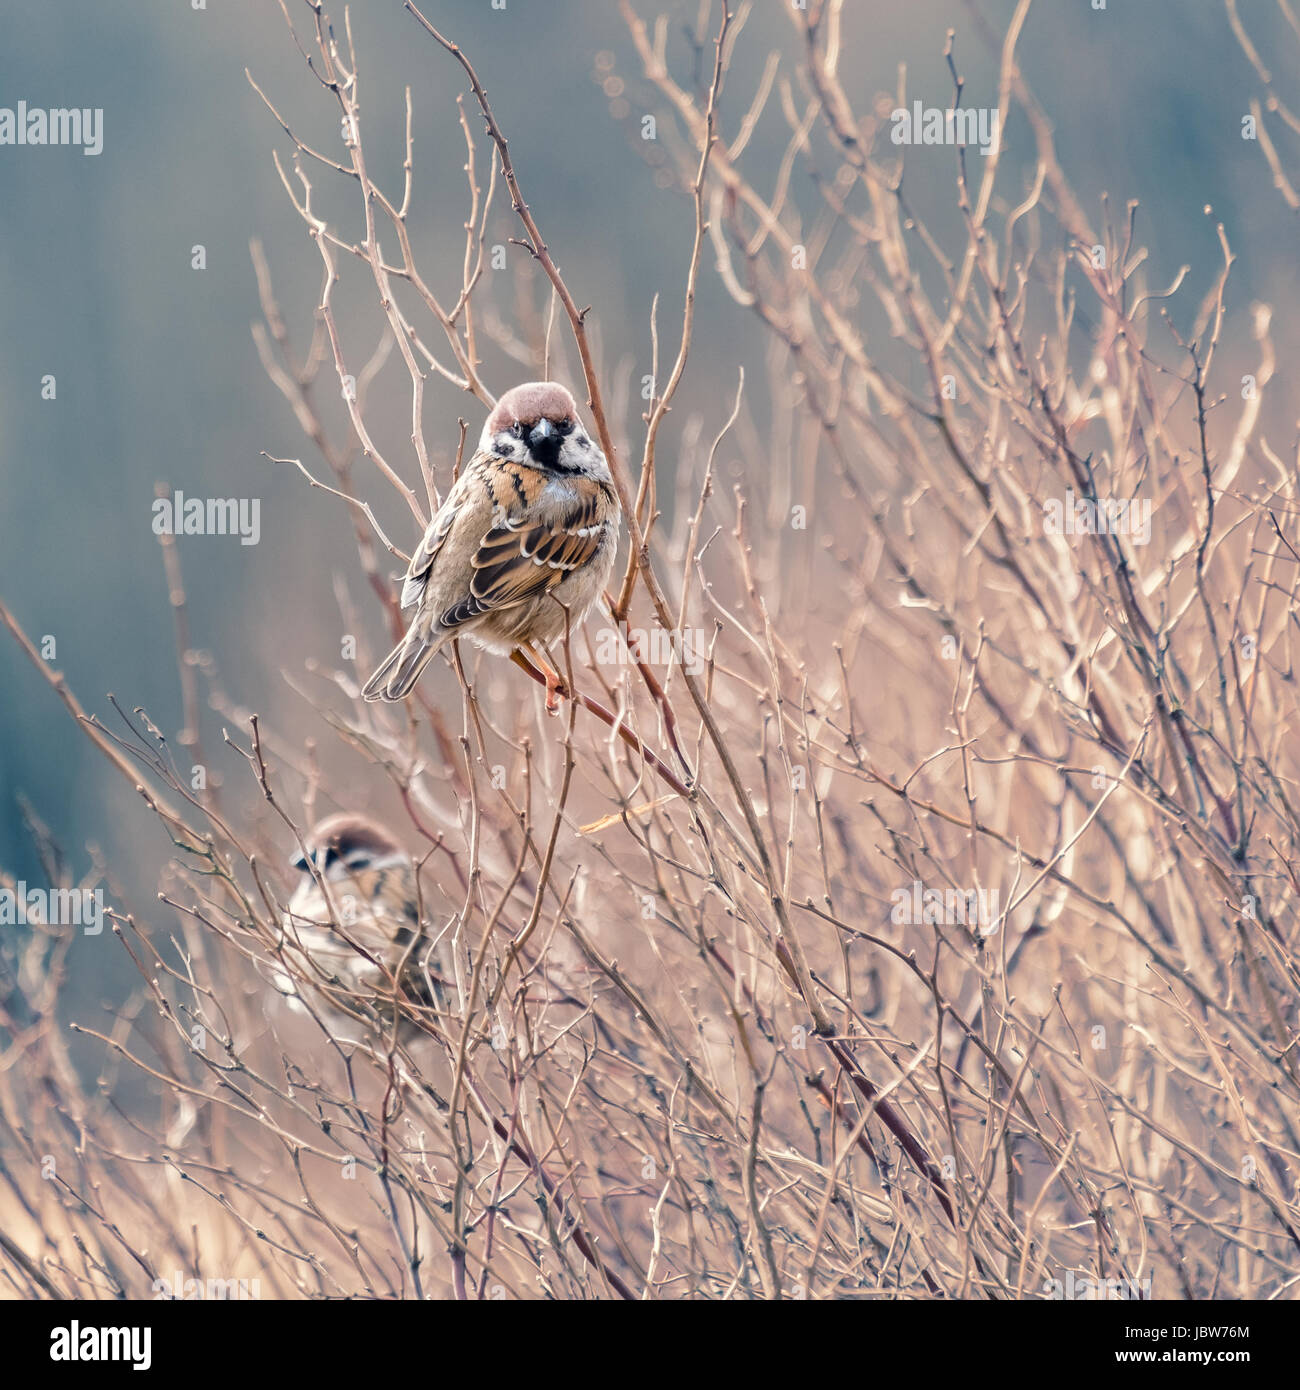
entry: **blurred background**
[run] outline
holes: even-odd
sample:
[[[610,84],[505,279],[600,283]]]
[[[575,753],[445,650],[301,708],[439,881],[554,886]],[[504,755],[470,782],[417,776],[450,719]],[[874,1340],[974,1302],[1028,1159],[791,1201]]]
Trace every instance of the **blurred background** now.
[[[387,642],[378,604],[357,580],[349,523],[339,506],[260,454],[300,457],[316,470],[296,421],[261,367],[249,326],[260,317],[249,242],[261,239],[290,336],[301,354],[310,338],[322,267],[271,161],[289,142],[244,75],[247,69],[303,139],[343,157],[338,126],[272,0],[103,4],[71,0],[56,6],[12,6],[0,55],[0,105],[103,107],[103,149],[1,147],[0,493],[6,526],[0,553],[0,595],[34,639],[55,638],[55,661],[87,708],[109,720],[108,691],[174,738],[182,721],[169,593],[151,515],[157,483],[193,496],[261,499],[260,544],[213,536],[179,540],[192,643],[209,651],[229,700],[310,737],[312,713],[284,678],[302,680],[309,660],[339,660],[335,575],[345,574],[374,648]],[[1241,140],[1241,122],[1260,86],[1219,4],[1150,3],[1097,10],[1081,3],[1034,5],[1018,47],[1024,72],[1054,122],[1060,158],[1090,216],[1105,193],[1117,223],[1129,198],[1141,198],[1138,241],[1150,247],[1149,285],[1160,288],[1191,267],[1175,313],[1189,316],[1220,274],[1221,258],[1208,203],[1236,253],[1228,306],[1297,300],[1296,219],[1276,192],[1258,145]],[[428,0],[426,14],[471,54],[508,136],[526,194],[594,324],[604,367],[634,382],[649,370],[651,298],[660,292],[663,338],[675,347],[691,227],[689,209],[641,138],[641,115],[657,108],[615,4],[590,0]],[[39,882],[41,869],[21,816],[23,797],[67,851],[74,877],[87,871],[93,846],[115,863],[123,893],[148,903],[170,847],[6,634],[0,634],[0,866]],[[393,0],[370,0],[352,7],[371,175],[391,192],[401,190],[404,85],[413,90],[416,180],[409,225],[423,273],[451,298],[459,284],[466,200],[463,145],[450,137],[461,71]],[[968,106],[993,105],[996,53],[980,33],[1004,34],[1012,4],[849,5],[840,72],[856,108],[897,91],[942,107],[952,94],[943,48],[951,26]],[[706,246],[693,361],[660,445],[669,478],[674,442],[701,410],[714,432],[734,391],[738,366],[760,383],[763,342],[717,283]],[[747,18],[722,104],[722,127],[734,137],[772,48],[792,40],[781,4],[759,4]],[[373,389],[368,417],[386,454],[419,489],[409,438],[409,384],[396,352]],[[335,309],[355,371],[381,336],[364,265],[346,266]],[[474,440],[483,421],[480,405],[430,377],[424,428],[445,477],[461,414]],[[909,162],[909,193],[940,234],[951,217],[951,160]],[[788,135],[779,115],[755,131],[746,166],[776,172]],[[248,775],[220,738],[221,716],[204,711],[210,775],[229,784]],[[1276,7],[1244,7],[1264,60],[1288,49]],[[354,197],[313,174],[344,237],[362,235]],[[697,6],[658,4],[673,17],[669,42],[680,72]],[[413,529],[382,486],[374,489],[384,526],[408,549]],[[498,394],[520,371],[486,342],[483,377]],[[1004,132],[1008,166],[1029,168],[1033,145],[1023,123]],[[1300,346],[1294,315],[1272,323],[1283,375]],[[517,302],[512,267],[487,294],[508,322]],[[494,242],[515,234],[506,198],[497,197]],[[764,429],[762,391],[748,398],[749,429]],[[633,424],[641,406],[634,393],[618,429]],[[293,23],[307,28],[308,9],[288,1]],[[1273,431],[1291,438],[1294,420],[1272,419]],[[56,399],[41,399],[44,376],[56,378]]]

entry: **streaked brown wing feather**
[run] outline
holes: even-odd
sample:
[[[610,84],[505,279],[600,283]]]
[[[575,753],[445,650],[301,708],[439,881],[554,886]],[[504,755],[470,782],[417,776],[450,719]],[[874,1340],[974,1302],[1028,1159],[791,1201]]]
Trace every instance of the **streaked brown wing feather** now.
[[[473,510],[473,500],[485,494],[494,509],[494,514],[507,515],[510,508],[517,508],[532,498],[523,492],[517,482],[513,488],[506,480],[498,478],[499,462],[484,453],[476,453],[469,462],[427,528],[419,546],[410,561],[404,579],[400,607],[406,609],[419,603],[427,587],[434,564],[457,523]]]
[[[433,518],[409,564],[404,580],[401,598],[401,608],[405,609],[418,603],[427,581],[433,563],[451,531],[457,513],[452,507],[445,505],[438,514]]]
[[[513,607],[548,592],[595,557],[603,540],[603,529],[597,524],[598,500],[594,491],[578,498],[547,525],[523,528],[518,508],[485,534],[474,558],[470,594],[441,615],[442,626],[455,627],[489,612]],[[511,470],[506,486],[529,494],[538,490],[533,470]]]

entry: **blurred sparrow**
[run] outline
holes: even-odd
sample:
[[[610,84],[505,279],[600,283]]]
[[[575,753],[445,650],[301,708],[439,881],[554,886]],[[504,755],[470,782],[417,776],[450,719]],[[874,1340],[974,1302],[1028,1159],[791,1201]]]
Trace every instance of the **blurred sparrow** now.
[[[399,977],[405,993],[419,1003],[443,1007],[443,980],[426,944],[421,943],[416,876],[411,859],[386,829],[363,815],[342,813],[320,821],[305,837],[307,856],[299,854],[291,863],[300,873],[283,925],[283,960],[293,974],[277,974],[276,984],[282,993],[300,999],[305,986],[316,985],[311,997],[335,1026],[349,1016],[340,1004],[358,1012],[385,1015],[385,1005],[391,1006],[395,977]],[[312,870],[312,864],[328,889],[328,899]]]
[[[576,625],[603,590],[616,554],[620,507],[604,455],[582,426],[572,394],[555,382],[520,384],[502,396],[487,420],[476,451],[432,521],[406,572],[400,606],[416,609],[406,635],[369,680],[363,691],[365,700],[399,701],[407,695],[434,654],[453,637],[466,634],[487,650],[506,655],[530,643],[550,644],[565,632],[566,620]],[[563,683],[545,660],[548,711],[555,712]]]

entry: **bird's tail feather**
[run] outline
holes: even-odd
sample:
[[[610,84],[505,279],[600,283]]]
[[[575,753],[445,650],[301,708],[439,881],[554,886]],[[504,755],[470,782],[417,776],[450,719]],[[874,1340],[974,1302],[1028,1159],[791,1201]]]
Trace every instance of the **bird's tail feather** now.
[[[434,635],[413,627],[380,665],[362,691],[365,701],[379,701],[398,702],[406,697],[425,668],[442,645],[445,634]]]

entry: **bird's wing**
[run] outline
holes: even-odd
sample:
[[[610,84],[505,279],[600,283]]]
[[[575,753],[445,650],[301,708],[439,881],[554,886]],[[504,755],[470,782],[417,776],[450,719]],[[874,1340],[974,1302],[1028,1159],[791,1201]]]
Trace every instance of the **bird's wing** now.
[[[403,950],[420,924],[413,871],[407,863],[353,871],[336,886],[336,896],[341,898],[350,891],[361,909],[356,921],[361,930],[349,932],[355,942],[366,949],[378,953],[382,950],[384,961],[391,966],[393,962],[387,949],[393,943]]]
[[[536,470],[517,464],[502,464],[495,472],[491,490],[500,505],[473,558],[469,593],[440,615],[442,628],[456,628],[489,612],[511,608],[552,590],[569,574],[586,566],[598,553],[607,529],[601,517],[600,484],[586,478],[575,479],[572,495],[551,506],[536,505],[548,480]]]
[[[476,457],[460,477],[429,524],[419,546],[410,561],[404,578],[400,607],[404,610],[418,604],[426,589],[433,564],[453,528],[466,503],[472,469],[479,461]]]

